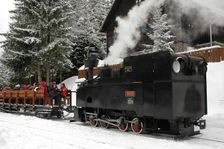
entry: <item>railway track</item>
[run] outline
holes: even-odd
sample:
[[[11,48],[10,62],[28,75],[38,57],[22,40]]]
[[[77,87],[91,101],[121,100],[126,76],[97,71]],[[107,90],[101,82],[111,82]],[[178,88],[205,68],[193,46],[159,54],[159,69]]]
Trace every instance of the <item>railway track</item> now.
[[[201,140],[212,142],[215,142],[224,144],[224,140],[221,140],[209,138],[202,138],[195,136],[191,136],[190,138]]]
[[[34,116],[35,114],[35,112],[23,112],[10,110],[4,109],[1,105],[0,107],[0,112],[13,113],[13,114],[24,115]]]
[[[10,113],[18,115],[35,116],[39,118],[56,119],[71,120],[75,118],[72,117],[71,119],[69,116],[72,112],[73,114],[73,109],[71,108],[62,108],[60,114],[61,112],[61,116],[59,118],[58,116],[54,114],[52,116],[52,110],[53,112],[52,108],[54,107],[45,107],[41,110],[40,108],[39,111],[19,111],[11,110],[3,108],[2,104],[1,106],[0,104],[0,112]],[[56,118],[53,117],[56,116]]]

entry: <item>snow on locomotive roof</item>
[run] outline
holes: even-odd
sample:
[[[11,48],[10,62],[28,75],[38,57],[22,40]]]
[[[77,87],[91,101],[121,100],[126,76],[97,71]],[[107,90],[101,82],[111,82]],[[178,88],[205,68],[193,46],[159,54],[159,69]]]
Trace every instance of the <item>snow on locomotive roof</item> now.
[[[97,67],[103,67],[105,65],[105,61],[103,60],[99,60]],[[86,65],[81,66],[78,70],[83,70],[89,68],[84,66]]]

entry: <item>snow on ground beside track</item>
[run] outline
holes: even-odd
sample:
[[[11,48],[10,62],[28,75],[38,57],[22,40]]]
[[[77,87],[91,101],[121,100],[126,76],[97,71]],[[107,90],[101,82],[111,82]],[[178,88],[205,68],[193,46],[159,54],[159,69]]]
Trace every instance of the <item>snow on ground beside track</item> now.
[[[161,137],[149,134],[137,135],[131,132],[125,133],[121,132],[116,129],[110,129],[108,130],[100,128],[94,128],[82,123],[69,123],[68,121],[58,120],[60,121],[42,119],[29,116],[22,116],[4,113],[0,113],[0,149],[51,149],[99,149],[103,148],[108,149],[169,149],[177,148],[186,149],[192,148],[197,149],[211,149],[215,148],[220,149],[224,148],[224,97],[224,63],[213,63],[209,64],[208,75],[208,107],[209,113],[205,118],[207,121],[207,127],[200,135],[194,136],[194,138],[176,141],[168,137]]]
[[[224,62],[219,62],[221,63],[209,63],[208,65],[207,82],[207,87],[208,105],[208,111],[209,115],[211,115],[219,113],[224,113],[224,76]]]
[[[170,138],[157,137],[155,136],[144,134],[146,135],[136,135],[130,132],[126,133],[119,132],[118,130],[114,129],[107,130],[99,128],[93,128],[88,126],[81,123],[71,123],[59,121],[46,120],[28,116],[19,116],[10,114],[0,113],[0,143],[1,149],[31,149],[63,149],[97,149],[101,148],[112,149],[146,149],[150,148],[155,149],[165,149],[182,148],[180,149],[196,148],[194,149],[201,148],[207,149],[216,148],[223,148],[224,144],[222,143],[204,140],[192,139],[189,140],[175,141]],[[205,133],[210,137],[210,133],[209,131]],[[198,137],[204,137],[202,135]]]

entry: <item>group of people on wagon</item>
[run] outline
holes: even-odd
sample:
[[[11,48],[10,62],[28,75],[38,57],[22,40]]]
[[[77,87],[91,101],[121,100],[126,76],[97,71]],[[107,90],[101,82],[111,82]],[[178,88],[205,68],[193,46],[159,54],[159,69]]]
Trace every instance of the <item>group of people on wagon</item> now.
[[[22,85],[18,84],[13,87],[9,85],[6,86],[1,90],[5,92],[9,91],[22,90],[33,90],[33,86],[32,85],[28,85],[24,84]]]
[[[63,82],[59,88],[57,84],[56,85],[56,81],[51,81],[50,86],[47,85],[45,80],[42,80],[40,84],[36,83],[33,83],[33,85],[22,85],[18,84],[13,87],[9,86],[9,85],[4,87],[2,90],[2,91],[7,92],[11,91],[24,90],[32,90],[36,92],[38,91],[42,91],[44,94],[44,104],[47,105],[53,104],[60,105],[62,104],[62,100],[64,102],[63,105],[67,106],[69,104],[69,100],[67,99],[68,91],[68,90],[65,84]]]

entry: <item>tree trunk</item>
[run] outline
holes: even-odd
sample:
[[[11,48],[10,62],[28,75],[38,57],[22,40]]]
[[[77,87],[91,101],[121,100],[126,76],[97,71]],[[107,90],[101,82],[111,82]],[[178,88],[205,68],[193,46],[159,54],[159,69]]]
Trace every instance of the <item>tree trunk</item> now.
[[[35,84],[37,81],[37,72],[35,72],[34,79]]]
[[[47,64],[46,67],[46,83],[49,87],[50,82],[50,78],[49,80],[50,76],[50,68]]]
[[[62,81],[62,70],[60,70],[60,84]]]
[[[40,84],[42,80],[41,75],[40,63],[39,65],[38,63],[38,71],[37,69],[38,73],[38,83]]]
[[[29,84],[32,85],[31,76],[30,72],[29,75]]]

